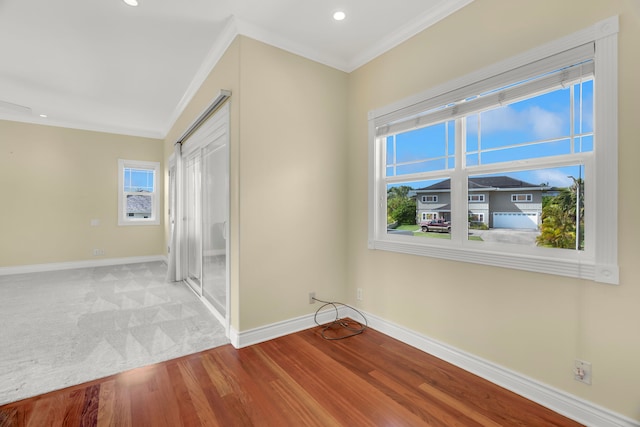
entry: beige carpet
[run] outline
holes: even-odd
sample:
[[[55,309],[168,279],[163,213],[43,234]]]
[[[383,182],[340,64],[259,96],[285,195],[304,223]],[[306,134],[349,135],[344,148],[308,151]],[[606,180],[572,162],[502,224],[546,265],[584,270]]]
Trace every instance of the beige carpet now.
[[[6,276],[0,277],[0,404],[6,403],[99,378],[130,369],[186,355],[228,343],[223,327],[184,284],[165,283],[166,265],[161,262],[150,263]]]

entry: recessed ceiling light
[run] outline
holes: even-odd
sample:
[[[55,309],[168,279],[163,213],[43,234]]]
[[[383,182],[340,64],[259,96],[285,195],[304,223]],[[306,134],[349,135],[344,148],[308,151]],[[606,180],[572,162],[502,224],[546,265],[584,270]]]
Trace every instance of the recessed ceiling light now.
[[[138,1],[136,0],[123,0],[127,5],[132,6],[138,6]]]
[[[47,118],[48,116],[45,114],[40,114],[39,116],[43,118]]]
[[[346,16],[345,12],[341,11],[336,11],[333,15],[334,20],[339,21],[345,20]]]

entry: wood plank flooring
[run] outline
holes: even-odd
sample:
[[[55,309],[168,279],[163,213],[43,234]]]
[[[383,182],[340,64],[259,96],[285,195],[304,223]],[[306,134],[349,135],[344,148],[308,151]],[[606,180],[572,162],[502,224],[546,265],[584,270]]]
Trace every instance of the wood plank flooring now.
[[[469,373],[375,331],[369,328],[361,335],[338,341],[328,341],[320,337],[320,328],[315,328],[239,350],[228,345],[9,404],[0,407],[0,427],[67,426],[161,427],[194,426],[436,426],[578,426],[581,425]]]

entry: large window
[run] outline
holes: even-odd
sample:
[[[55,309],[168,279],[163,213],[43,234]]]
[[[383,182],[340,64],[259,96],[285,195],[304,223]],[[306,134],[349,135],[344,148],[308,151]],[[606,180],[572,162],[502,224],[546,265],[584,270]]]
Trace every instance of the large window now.
[[[159,213],[158,178],[160,166],[158,162],[133,161],[119,159],[118,164],[118,172],[119,176],[118,189],[119,193],[118,206],[118,225],[155,225],[159,224]]]
[[[617,284],[617,254],[614,248],[617,243],[617,47],[617,17],[585,30],[388,107],[370,113],[370,175],[369,247],[373,248],[586,278]],[[420,226],[426,217],[451,222],[451,234],[445,238]],[[415,215],[389,208],[393,206],[415,206]],[[391,232],[390,223],[403,225],[404,233]],[[606,214],[608,221],[595,221]],[[407,203],[397,200],[401,193]]]

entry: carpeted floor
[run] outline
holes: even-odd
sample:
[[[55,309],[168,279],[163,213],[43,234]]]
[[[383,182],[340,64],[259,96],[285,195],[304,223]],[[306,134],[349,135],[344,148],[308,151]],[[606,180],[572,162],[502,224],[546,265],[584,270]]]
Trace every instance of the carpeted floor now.
[[[148,263],[6,276],[0,277],[0,404],[6,403],[99,378],[130,369],[186,355],[228,343],[223,327],[188,288],[183,284],[165,282],[166,266],[163,262]]]

